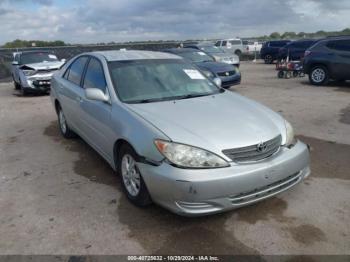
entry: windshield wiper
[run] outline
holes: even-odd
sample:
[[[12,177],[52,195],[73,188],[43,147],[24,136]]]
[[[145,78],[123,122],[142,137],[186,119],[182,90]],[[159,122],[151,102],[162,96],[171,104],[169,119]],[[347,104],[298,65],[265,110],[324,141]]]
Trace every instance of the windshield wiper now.
[[[172,98],[174,99],[186,99],[198,97],[207,96],[212,95],[212,93],[205,93],[203,94],[189,94],[180,96],[176,96]]]
[[[149,103],[153,102],[162,101],[165,99],[163,98],[152,98],[148,99],[144,99],[136,100],[128,102],[128,103],[132,104],[145,103]]]

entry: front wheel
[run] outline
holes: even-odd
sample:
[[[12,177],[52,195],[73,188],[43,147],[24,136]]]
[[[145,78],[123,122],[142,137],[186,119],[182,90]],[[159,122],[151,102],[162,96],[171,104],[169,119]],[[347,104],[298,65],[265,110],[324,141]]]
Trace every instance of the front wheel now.
[[[16,82],[13,76],[14,88],[16,90],[21,90],[21,85]]]
[[[329,74],[327,68],[323,66],[316,66],[314,67],[313,67],[309,75],[309,80],[311,84],[321,86],[319,85],[324,85],[328,83],[329,79]]]
[[[152,203],[152,201],[145,183],[144,182],[139,169],[136,162],[137,156],[133,149],[129,146],[125,144],[120,150],[118,158],[118,172],[122,178],[122,183],[123,189],[127,196],[130,201],[134,204],[138,206],[146,206]]]
[[[242,53],[240,50],[236,50],[235,53],[238,57],[241,57]]]

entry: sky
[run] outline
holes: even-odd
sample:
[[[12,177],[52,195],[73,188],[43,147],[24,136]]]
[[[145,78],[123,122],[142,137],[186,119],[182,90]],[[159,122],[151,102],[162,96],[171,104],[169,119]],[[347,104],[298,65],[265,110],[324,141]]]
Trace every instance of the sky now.
[[[83,43],[116,42],[154,40],[175,40],[244,37],[251,37],[269,34],[276,31],[282,33],[286,31],[305,32],[314,32],[319,30],[330,31],[340,30],[350,27],[350,0],[203,0],[0,0],[0,45],[15,39],[34,40],[62,40],[68,43]]]

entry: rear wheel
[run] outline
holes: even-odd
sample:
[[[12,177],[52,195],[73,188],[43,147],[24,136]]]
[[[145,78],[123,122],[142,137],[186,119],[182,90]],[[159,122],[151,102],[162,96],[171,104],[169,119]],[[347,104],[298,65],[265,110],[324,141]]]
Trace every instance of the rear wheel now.
[[[328,83],[329,79],[329,73],[326,67],[322,66],[323,65],[320,65],[313,67],[309,75],[309,80],[311,84],[321,86],[319,85],[324,85]]]
[[[273,63],[273,59],[271,55],[266,55],[264,59],[265,64],[272,64]]]
[[[238,57],[241,57],[242,53],[240,50],[236,50],[235,53]]]
[[[278,78],[284,78],[284,71],[280,70],[282,71],[278,71],[278,75],[277,73]]]
[[[57,111],[59,127],[62,135],[66,138],[72,138],[76,137],[76,136],[75,132],[70,129],[70,127],[69,127],[64,114],[63,111],[59,105]]]
[[[122,183],[123,189],[129,200],[134,204],[138,206],[146,206],[152,203],[152,201],[145,183],[144,182],[139,169],[136,162],[137,156],[133,149],[129,145],[125,144],[121,148],[118,155],[118,172],[122,178]]]

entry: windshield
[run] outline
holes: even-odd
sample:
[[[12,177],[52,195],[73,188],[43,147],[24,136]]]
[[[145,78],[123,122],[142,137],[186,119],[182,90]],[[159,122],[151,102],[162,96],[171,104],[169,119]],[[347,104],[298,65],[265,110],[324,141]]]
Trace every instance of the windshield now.
[[[203,46],[199,48],[205,52],[212,53],[224,53],[223,50],[215,46]]]
[[[203,52],[201,51],[188,51],[190,52],[185,52],[179,53],[177,54],[191,61],[196,63],[205,62],[210,62],[214,61],[214,59]]]
[[[48,53],[43,52],[40,52],[36,53],[23,53],[21,56],[21,64],[25,64],[40,63],[45,61],[49,62],[50,61],[58,61],[57,57],[55,55]]]
[[[221,90],[201,73],[194,66],[179,59],[160,60],[156,59],[150,60],[117,61],[109,63],[109,68],[113,83],[120,100],[126,103],[144,103],[168,100],[183,99],[214,94],[221,92]]]

